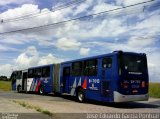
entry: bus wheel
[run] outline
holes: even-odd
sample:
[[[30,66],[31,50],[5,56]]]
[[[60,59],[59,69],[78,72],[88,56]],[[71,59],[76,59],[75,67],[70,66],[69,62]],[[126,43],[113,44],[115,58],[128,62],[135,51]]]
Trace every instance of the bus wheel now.
[[[20,93],[21,91],[21,86],[18,86],[17,88],[17,92]]]
[[[83,89],[79,89],[77,93],[77,97],[78,101],[82,103],[82,101],[83,103],[85,99],[85,95]]]
[[[39,94],[42,94],[40,95],[44,94],[44,90],[43,86],[40,86],[39,90]]]

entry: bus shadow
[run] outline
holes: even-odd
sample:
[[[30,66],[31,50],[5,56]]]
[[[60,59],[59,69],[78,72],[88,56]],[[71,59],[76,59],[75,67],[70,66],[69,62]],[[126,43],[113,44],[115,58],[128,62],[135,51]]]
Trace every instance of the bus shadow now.
[[[160,100],[159,102],[155,102],[154,104],[154,102],[150,103],[149,101],[149,103],[139,102],[131,102],[117,103],[102,102],[100,102],[91,100],[87,100],[85,103],[95,104],[96,105],[107,106],[117,108],[128,109],[143,108],[160,108],[160,105],[157,104],[160,103]]]
[[[144,101],[140,102],[129,102],[119,103],[103,102],[91,100],[87,100],[83,103],[90,104],[92,104],[102,106],[106,106],[115,108],[128,109],[143,108],[159,108],[160,110],[160,106],[159,103],[160,105],[160,100],[146,103],[142,102]],[[51,94],[47,94],[43,96],[56,97],[57,97],[65,99],[67,101],[73,101],[78,103],[78,100],[77,102],[76,97],[73,97],[69,95],[52,94]],[[37,95],[39,95],[38,93]]]
[[[160,104],[160,100],[158,101],[146,103],[142,102],[144,101],[140,102],[132,102],[118,103],[103,102],[91,100],[87,100],[83,103],[90,104],[92,104],[102,106],[107,106],[115,108],[129,109],[142,108],[160,108],[160,105],[157,104]],[[78,103],[75,97],[73,97],[66,95],[51,95],[54,97],[59,97],[63,98],[67,100],[73,101]]]

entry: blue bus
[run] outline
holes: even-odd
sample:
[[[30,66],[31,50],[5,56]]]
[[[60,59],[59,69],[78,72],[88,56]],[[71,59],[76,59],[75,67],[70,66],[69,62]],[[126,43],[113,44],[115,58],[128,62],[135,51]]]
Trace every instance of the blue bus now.
[[[148,87],[149,81],[146,54],[142,53],[138,53],[118,51],[114,51],[114,52],[107,54],[91,57],[70,61],[63,62],[59,64],[54,64],[50,65],[50,79],[47,86],[45,83],[41,83],[41,86],[38,86],[37,91],[39,90],[39,94],[40,93],[48,92],[47,93],[53,92],[54,93],[58,93],[62,95],[67,94],[67,95],[76,96],[79,102],[83,102],[87,99],[89,99],[106,102],[118,102],[139,101],[148,100],[149,97],[148,92]],[[28,80],[30,80],[29,78],[33,78],[32,76],[28,75]],[[28,74],[29,73],[32,68],[28,68]],[[35,80],[41,79],[39,75]],[[35,88],[28,88],[33,89]],[[35,72],[37,71],[32,71]]]

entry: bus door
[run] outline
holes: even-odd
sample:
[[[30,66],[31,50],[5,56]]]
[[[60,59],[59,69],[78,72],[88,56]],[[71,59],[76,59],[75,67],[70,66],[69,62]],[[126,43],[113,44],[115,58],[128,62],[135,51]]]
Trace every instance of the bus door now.
[[[63,70],[63,93],[69,93],[69,82],[71,73],[70,69],[72,68],[69,67],[64,67]]]
[[[24,91],[25,90],[26,92],[27,88],[27,75],[28,77],[27,72],[23,72],[22,83],[22,90]]]
[[[110,57],[104,57],[102,60],[102,71],[101,80],[102,78],[101,83],[101,94],[103,97],[107,97],[110,98],[112,96],[111,83],[113,71],[112,62],[112,58]]]

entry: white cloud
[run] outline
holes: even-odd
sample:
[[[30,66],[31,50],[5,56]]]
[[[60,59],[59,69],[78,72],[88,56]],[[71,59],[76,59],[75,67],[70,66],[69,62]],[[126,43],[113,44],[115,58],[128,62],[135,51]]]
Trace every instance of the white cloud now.
[[[20,7],[14,9],[10,9],[0,14],[2,20],[3,19],[5,23],[5,19],[10,19],[17,18],[17,15],[19,17],[20,16],[31,15],[32,12],[32,14],[40,12],[39,8],[38,10],[38,5],[29,4],[25,4]]]
[[[83,21],[76,21],[76,23],[72,22],[66,23],[68,24],[63,24],[60,26],[58,25],[53,27],[55,28],[52,29],[42,30],[46,28],[40,29],[35,29],[33,30],[34,32],[31,30],[23,32],[20,33],[20,37],[24,38],[25,37],[29,39],[34,39],[38,41],[40,44],[43,40],[43,42],[47,39],[52,39],[53,35],[58,38],[69,37],[74,39],[81,38],[81,39],[89,37],[100,37],[115,36],[125,32],[126,28],[122,25],[123,21],[120,19],[116,19],[112,18],[108,19],[106,16],[107,19],[97,19],[97,21],[92,23],[87,21],[81,22]],[[37,17],[33,17],[33,18],[20,21],[12,22],[5,23],[1,24],[0,29],[1,32],[9,31],[19,29],[37,26],[44,25],[44,24],[53,23],[65,20],[71,18],[67,17],[71,14],[75,14],[74,13],[71,8],[66,10],[52,12],[47,9],[39,10],[37,5],[27,4],[18,8],[9,10],[8,11],[1,14],[0,16],[3,18],[16,17],[17,13],[19,15],[29,14],[31,11],[35,11],[40,12],[41,10],[41,14],[45,13],[43,14],[45,15],[38,15]],[[94,7],[91,11],[98,12],[100,9],[102,5],[104,7],[102,8],[110,9],[115,6],[113,5],[105,4],[105,3],[101,5],[100,3]],[[16,39],[16,36],[15,39],[15,44],[25,43],[27,41]],[[5,39],[1,42],[8,43]],[[93,1],[91,0],[89,2],[90,6]],[[45,12],[49,12],[46,15]],[[10,40],[12,44],[12,42],[14,40]],[[79,7],[78,5],[77,10]]]
[[[37,62],[38,62],[39,58],[37,55],[33,56],[30,56],[25,53],[20,54],[17,58],[16,60],[15,58],[15,62],[18,67],[18,68],[23,69],[28,68],[26,67],[36,66]]]
[[[12,44],[17,45],[15,44],[21,45],[19,44],[24,44],[24,41],[19,39],[9,38],[5,37],[4,39],[6,40],[0,40],[0,43],[8,44]]]
[[[83,12],[87,12],[87,9],[94,3],[91,3],[95,1],[91,0],[88,0],[78,6],[76,7],[76,11],[75,9],[73,14],[76,15]]]
[[[38,54],[37,50],[35,46],[29,46],[26,51],[26,55],[27,54],[34,56],[38,55]]]
[[[142,48],[153,44],[155,43],[155,38],[139,37],[131,37],[128,41],[128,45],[132,47],[138,47]]]
[[[38,61],[38,65],[44,65],[48,64],[59,63],[65,60],[58,58],[51,54],[49,54],[46,56],[41,57],[39,63]]]
[[[160,26],[159,22],[160,16],[160,15],[156,14],[156,15],[149,16],[148,18],[140,22],[137,22],[136,26],[132,28],[135,29],[140,30],[138,29],[142,30],[145,29],[149,30],[149,29],[153,30],[154,28],[159,28]],[[154,30],[155,33],[155,31],[156,30],[160,31],[157,29]]]
[[[156,82],[160,82],[160,69],[159,71],[160,67],[159,59],[160,59],[159,50],[154,52],[153,52],[149,54],[148,55],[147,59],[148,57],[148,64],[149,76],[151,83],[152,81]]]
[[[63,20],[67,19],[68,16],[67,15],[72,12],[72,9],[70,8],[65,9],[65,11],[57,11],[53,12],[45,8],[41,10],[38,7],[38,5],[29,4],[25,4],[20,7],[14,8],[16,9],[11,9],[7,11],[0,14],[0,18],[4,20],[4,22],[5,23],[1,23],[0,28],[0,32],[2,33],[7,31],[11,31],[15,30],[28,28],[31,27],[44,25],[46,24],[58,22]],[[57,30],[49,29],[46,27],[49,30],[47,30],[44,28],[42,29],[38,29],[30,30],[18,33],[4,35],[3,37],[0,37],[0,42],[6,44],[16,44],[20,45],[21,44],[28,43],[31,41],[37,41],[39,45],[40,44],[46,44],[46,45],[50,44],[50,42],[46,42],[46,40],[52,40],[53,34],[58,34],[58,32]],[[16,18],[18,16],[22,16],[30,14],[31,12],[40,13],[35,16],[26,19],[8,22],[4,19]],[[53,28],[53,27],[54,26],[50,27]]]
[[[127,31],[127,27],[124,25],[122,24],[126,21],[124,19],[108,18],[106,19],[101,19],[94,21],[83,21],[85,22],[79,21],[75,23],[70,23],[65,25],[65,27],[58,28],[55,35],[58,37],[69,37],[82,40],[87,38],[100,37],[114,37],[124,33]]]
[[[16,67],[14,68],[20,69],[24,69],[30,67],[36,66],[39,65],[43,65],[57,63],[63,61],[63,59],[58,58],[54,56],[50,53],[49,54],[44,56],[40,56],[38,51],[37,51],[36,47],[32,46],[29,47],[25,50],[27,51],[25,51],[18,56],[14,61],[16,65]]]
[[[38,5],[29,4],[25,4],[20,7],[13,9],[11,9],[7,11],[0,14],[1,19],[5,22],[1,23],[0,30],[0,32],[10,31],[14,30],[27,28],[30,27],[45,25],[49,23],[54,23],[59,21],[64,20],[66,19],[65,15],[70,11],[58,11],[52,12],[46,8],[41,10],[38,7]],[[25,18],[21,20],[14,20],[10,22],[4,20],[9,19],[16,18],[18,16],[24,16],[32,13],[33,12],[38,14],[34,15],[33,15],[25,19]],[[25,34],[28,33],[26,34],[32,35],[33,33],[32,31],[27,31],[29,32],[25,32]],[[34,35],[38,33],[34,32],[34,34]],[[22,31],[21,34],[24,34]],[[44,36],[44,33],[48,33],[46,32],[43,33]],[[40,33],[37,35],[41,35]],[[35,29],[38,30],[40,29]]]
[[[0,5],[4,5],[13,4],[19,4],[30,3],[34,3],[34,0],[1,0],[0,3]]]
[[[148,1],[146,0],[116,0],[116,3],[119,5],[123,5],[127,6],[139,3]]]
[[[149,14],[146,19],[145,19],[140,22],[138,22],[134,25],[130,26],[130,29],[129,30],[133,32],[131,32],[127,33],[131,35],[127,42],[127,44],[131,47],[142,48],[147,47],[151,47],[151,46],[156,44],[157,40],[158,42],[159,40],[157,37],[157,36],[160,32],[160,26],[158,22],[159,22],[160,16],[156,13],[157,14],[152,14],[151,12],[151,15]],[[155,47],[151,48],[154,49],[154,48]]]
[[[12,48],[12,47],[0,44],[0,52],[7,51],[19,51],[15,48]]]
[[[12,65],[10,64],[3,64],[5,65],[0,65],[0,75],[3,75],[9,77],[11,75],[12,69]]]
[[[90,50],[90,48],[80,48],[80,55],[84,55],[84,56],[89,54]]]
[[[79,49],[79,48],[81,44],[81,43],[75,40],[75,39],[61,38],[62,39],[58,39],[55,45],[57,48],[64,50],[75,50]]]
[[[93,12],[96,13],[97,13],[110,10],[115,9],[121,6],[117,6],[112,4],[103,3],[101,3],[97,5],[93,8]]]
[[[104,20],[96,26],[96,27],[89,31],[87,32],[86,30],[86,34],[88,37],[92,37],[90,36],[95,37],[114,37],[119,35],[123,33],[127,30],[125,26],[123,24],[123,19],[106,19]]]

